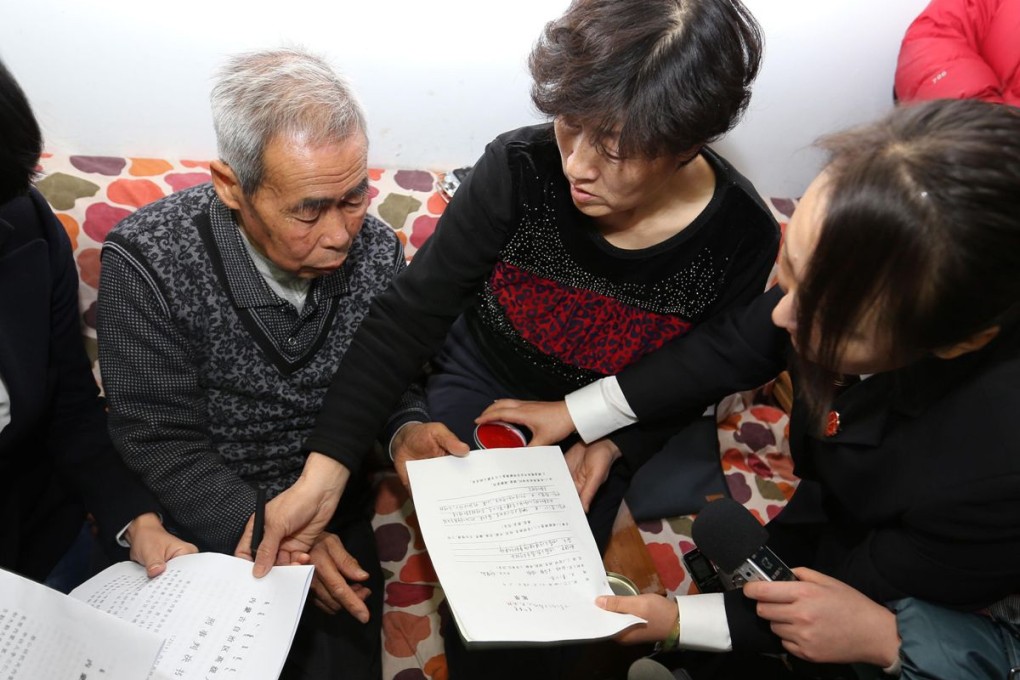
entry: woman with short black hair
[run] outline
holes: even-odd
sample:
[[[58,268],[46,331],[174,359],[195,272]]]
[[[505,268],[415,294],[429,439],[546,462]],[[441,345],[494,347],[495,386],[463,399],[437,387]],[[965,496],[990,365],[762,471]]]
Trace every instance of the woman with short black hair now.
[[[400,321],[400,333],[445,335],[451,315],[461,312],[435,361],[427,388],[431,415],[465,441],[471,441],[475,418],[496,398],[557,398],[601,376],[610,375],[722,311],[747,302],[764,289],[780,237],[774,220],[748,181],[706,144],[733,127],[746,107],[763,48],[759,28],[744,6],[731,0],[581,0],[545,28],[530,57],[533,101],[553,122],[506,133],[492,142],[449,206],[432,238],[415,257],[414,272],[393,288],[405,297],[412,320]],[[630,474],[705,410],[704,406],[660,430],[637,430],[592,445],[626,457],[599,498],[585,503],[597,542],[604,549]],[[585,447],[564,441],[569,462]],[[436,298],[443,300],[441,322],[435,320]]]
[[[778,225],[749,182],[707,145],[734,126],[746,106],[761,59],[762,39],[758,24],[738,0],[575,0],[563,16],[547,24],[530,57],[534,104],[553,121],[497,136],[457,190],[431,238],[420,248],[408,270],[374,301],[335,377],[308,448],[335,457],[367,449],[394,401],[437,350],[427,388],[431,416],[465,442],[472,442],[475,418],[497,398],[554,399],[601,376],[610,375],[725,310],[746,303],[763,291],[778,248]],[[604,547],[631,471],[705,410],[704,405],[663,429],[636,432],[592,445],[630,458],[588,513],[597,541]],[[537,677],[537,666],[509,653],[503,672]],[[452,677],[482,677],[460,669],[451,657]],[[406,459],[397,454],[395,465],[404,479]],[[568,460],[584,452],[580,443],[567,452]]]

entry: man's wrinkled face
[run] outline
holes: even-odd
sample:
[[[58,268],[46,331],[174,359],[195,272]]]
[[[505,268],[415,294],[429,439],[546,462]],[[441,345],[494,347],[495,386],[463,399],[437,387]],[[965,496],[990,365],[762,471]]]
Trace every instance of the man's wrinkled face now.
[[[362,225],[368,205],[367,138],[360,132],[344,141],[313,145],[293,137],[276,137],[265,147],[264,155],[265,172],[262,183],[252,197],[238,192],[235,209],[240,223],[255,248],[283,270],[304,278],[314,278],[327,275],[341,267]]]

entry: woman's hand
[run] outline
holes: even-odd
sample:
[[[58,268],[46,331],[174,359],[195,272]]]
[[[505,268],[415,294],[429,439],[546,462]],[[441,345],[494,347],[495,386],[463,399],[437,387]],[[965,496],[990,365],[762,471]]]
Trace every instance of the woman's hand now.
[[[807,568],[798,568],[793,570],[799,580],[782,582],[749,582],[743,588],[745,596],[758,601],[756,609],[758,615],[771,622],[771,629],[779,637],[787,651],[807,661],[819,663],[867,663],[883,668],[891,666],[897,658],[900,643],[894,613],[843,582]]]
[[[158,515],[150,512],[138,516],[128,525],[125,534],[130,546],[130,559],[145,567],[148,578],[154,578],[165,571],[167,561],[179,555],[198,553],[197,547],[166,531]]]
[[[266,507],[264,535],[256,554],[252,556],[251,543],[253,534],[254,514],[249,518],[235,551],[235,556],[255,560],[253,575],[259,579],[271,570],[274,564],[287,565],[300,561],[300,556],[310,552],[317,538],[333,515],[350,475],[349,469],[321,453],[311,452],[307,458],[301,475],[294,484],[271,500]]]
[[[561,441],[574,432],[575,428],[565,401],[553,402],[525,401],[510,399],[496,400],[474,421],[478,424],[500,421],[526,426],[533,434],[529,444],[534,446],[554,444]]]
[[[633,626],[626,629],[614,637],[619,643],[632,644],[664,641],[669,637],[678,618],[679,612],[677,603],[657,594],[642,594],[634,596],[599,596],[596,600],[596,605],[608,611],[634,615],[646,620],[646,624]]]
[[[622,454],[618,447],[611,441],[607,439],[600,439],[590,445],[579,442],[571,447],[565,455],[566,462],[578,492],[583,509],[587,514],[594,496],[600,487],[608,477],[611,466]]]

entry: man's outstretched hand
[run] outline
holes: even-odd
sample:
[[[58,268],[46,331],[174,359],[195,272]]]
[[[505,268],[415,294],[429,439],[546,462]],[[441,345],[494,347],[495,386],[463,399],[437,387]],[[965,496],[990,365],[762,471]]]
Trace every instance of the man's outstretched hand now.
[[[394,437],[392,444],[394,467],[404,487],[410,489],[406,466],[409,461],[433,458],[445,455],[465,456],[471,448],[461,441],[443,423],[431,422],[429,423],[409,423],[401,428]]]

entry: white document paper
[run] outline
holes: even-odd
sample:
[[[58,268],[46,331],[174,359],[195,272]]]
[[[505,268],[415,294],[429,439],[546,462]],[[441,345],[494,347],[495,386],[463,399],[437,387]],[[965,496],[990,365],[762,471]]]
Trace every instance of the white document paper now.
[[[54,679],[83,680],[138,680],[146,678],[163,643],[163,637],[138,628],[45,586],[7,571],[0,570],[0,677],[4,680],[31,680]]]
[[[462,634],[467,642],[545,642],[605,638],[644,620],[637,617],[608,612],[595,606],[595,597],[612,594],[598,550],[559,447],[474,450],[464,458],[451,456],[409,462],[407,467],[416,510],[426,546]]]
[[[200,553],[174,558],[167,563],[167,570],[155,579],[147,578],[144,568],[132,562],[122,562],[107,569],[72,592],[70,596],[127,622],[133,627],[167,639],[151,673],[136,674],[130,680],[189,680],[277,680],[291,645],[314,571],[312,566],[280,566],[261,579],[252,577],[252,562],[217,553]],[[119,649],[123,647],[119,640],[110,640]]]

